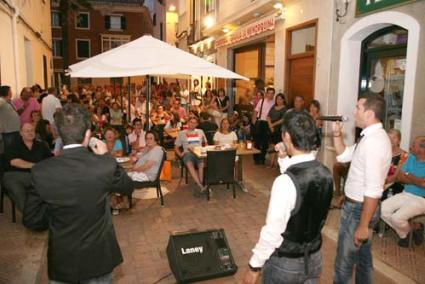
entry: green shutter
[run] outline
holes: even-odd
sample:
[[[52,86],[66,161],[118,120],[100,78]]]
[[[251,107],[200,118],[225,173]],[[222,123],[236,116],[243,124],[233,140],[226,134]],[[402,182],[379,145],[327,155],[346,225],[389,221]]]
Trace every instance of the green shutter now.
[[[126,29],[126,20],[125,16],[121,16],[121,29],[124,30]]]
[[[105,29],[109,30],[110,28],[110,16],[105,16],[104,18],[105,20],[105,24],[104,22]]]

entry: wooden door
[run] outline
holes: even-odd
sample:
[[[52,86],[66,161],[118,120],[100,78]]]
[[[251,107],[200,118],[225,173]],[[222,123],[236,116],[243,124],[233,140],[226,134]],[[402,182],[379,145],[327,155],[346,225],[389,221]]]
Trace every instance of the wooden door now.
[[[295,96],[302,96],[305,101],[305,107],[308,107],[310,103],[314,98],[315,68],[317,35],[317,26],[318,21],[317,19],[286,29],[286,57],[285,80],[285,94],[289,104],[291,107]]]
[[[289,61],[289,68],[288,93],[289,103],[292,104],[295,96],[299,95],[304,97],[306,107],[310,104],[310,102],[314,97],[314,56],[306,56],[308,57],[295,58]]]

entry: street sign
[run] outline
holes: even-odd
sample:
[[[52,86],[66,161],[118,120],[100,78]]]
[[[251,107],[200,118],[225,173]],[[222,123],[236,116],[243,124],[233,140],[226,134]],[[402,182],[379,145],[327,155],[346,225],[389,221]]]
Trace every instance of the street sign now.
[[[403,5],[417,1],[423,1],[421,0],[356,0],[356,16],[363,16],[363,15],[379,11],[384,10],[391,7]]]

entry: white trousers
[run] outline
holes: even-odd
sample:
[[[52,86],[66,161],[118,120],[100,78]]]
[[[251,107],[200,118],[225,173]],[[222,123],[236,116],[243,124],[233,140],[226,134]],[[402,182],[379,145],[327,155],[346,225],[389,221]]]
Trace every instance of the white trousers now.
[[[387,199],[382,203],[381,208],[381,218],[390,226],[396,231],[400,238],[406,238],[411,229],[409,223],[409,219],[416,216],[425,214],[425,198],[409,193],[403,192]]]

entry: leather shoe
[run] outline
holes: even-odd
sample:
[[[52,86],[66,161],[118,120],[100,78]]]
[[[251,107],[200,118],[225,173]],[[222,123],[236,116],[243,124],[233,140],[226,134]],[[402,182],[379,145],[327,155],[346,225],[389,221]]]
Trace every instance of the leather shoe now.
[[[398,246],[406,248],[409,247],[409,234],[408,236],[404,238],[400,238],[398,242]]]
[[[413,238],[415,245],[419,246],[423,243],[424,239],[424,226],[425,225],[421,224],[421,227],[418,229],[413,230]]]

